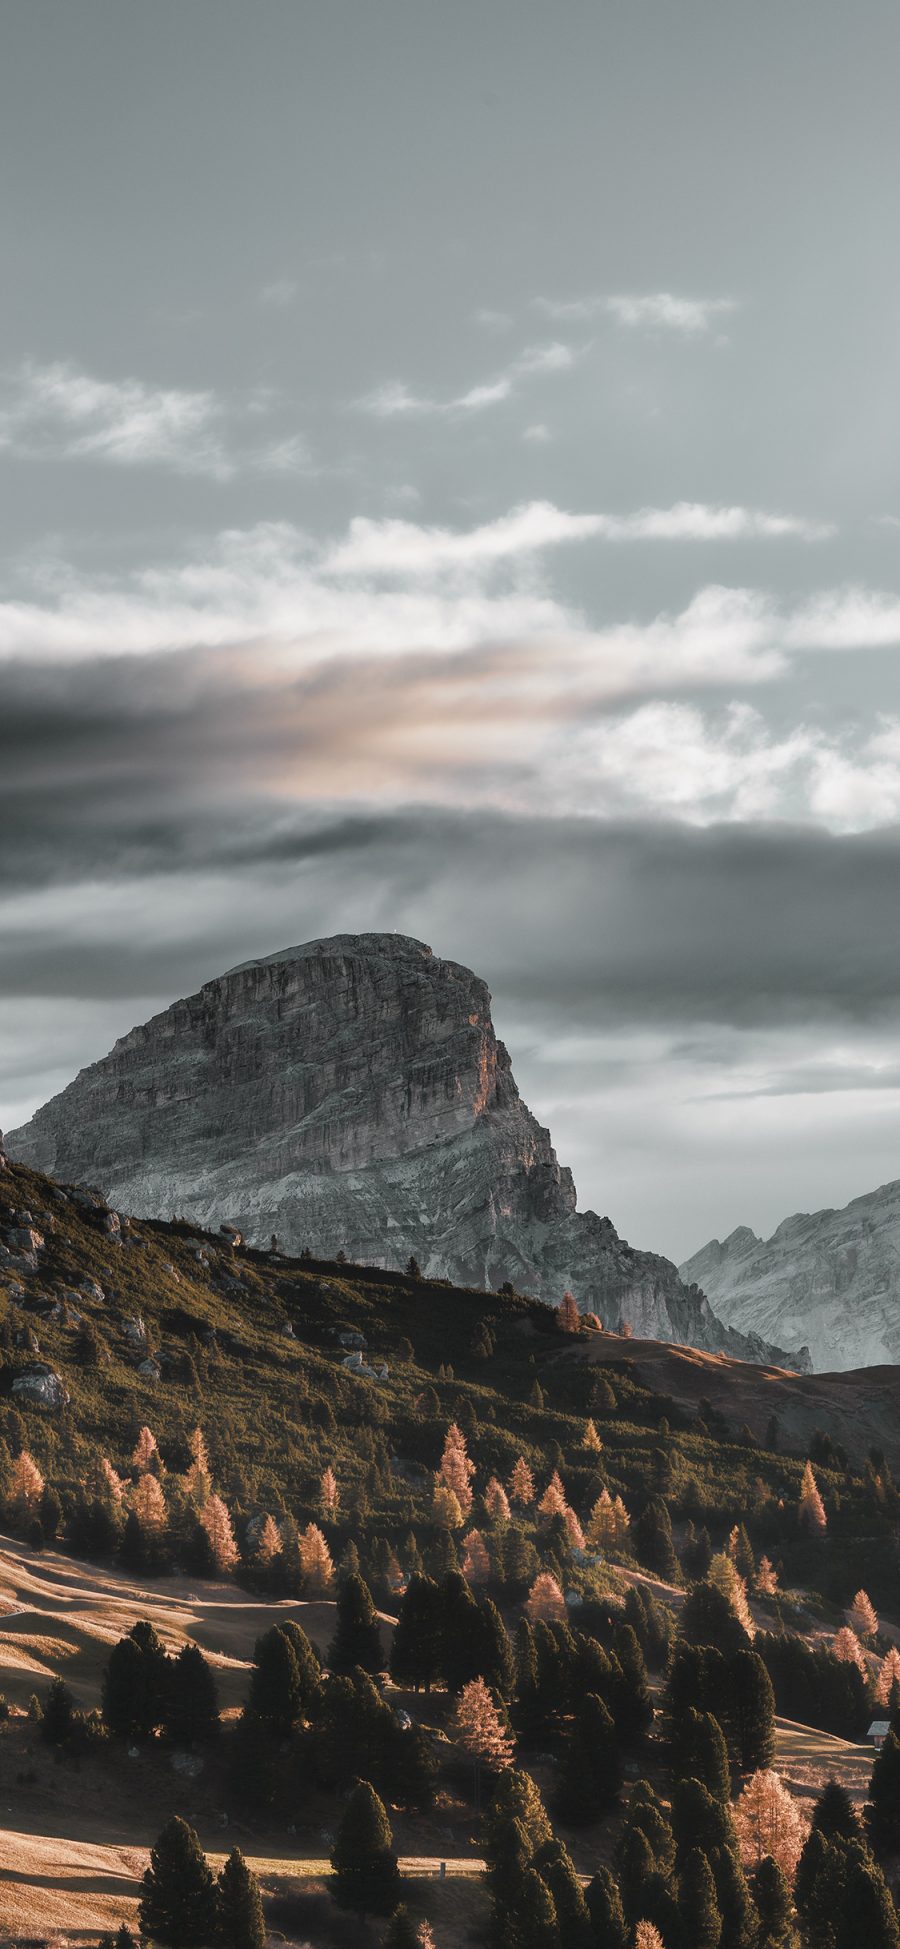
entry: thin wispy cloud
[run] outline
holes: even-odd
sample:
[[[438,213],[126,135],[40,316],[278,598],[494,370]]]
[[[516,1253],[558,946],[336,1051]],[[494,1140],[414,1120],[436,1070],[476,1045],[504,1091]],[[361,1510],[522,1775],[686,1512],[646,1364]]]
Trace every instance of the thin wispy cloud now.
[[[590,294],[570,299],[535,298],[533,307],[555,322],[586,322],[607,315],[626,328],[670,333],[684,337],[696,337],[710,332],[725,316],[738,308],[737,301],[731,298],[704,298],[680,296],[668,291],[642,294]]]
[[[531,378],[568,371],[584,353],[560,342],[528,347],[501,373],[448,399],[442,399],[413,392],[403,381],[396,380],[385,383],[356,402],[358,409],[378,419],[437,416],[460,417],[477,414],[510,399],[523,383]]]
[[[0,447],[27,458],[105,461],[118,466],[164,466],[187,473],[204,474],[217,479],[228,479],[234,469],[223,446],[221,406],[213,392],[151,387],[132,377],[117,381],[99,380],[63,362],[42,366],[28,362],[6,382],[0,407]]]
[[[278,309],[287,307],[295,300],[299,291],[299,283],[295,278],[284,277],[273,281],[263,286],[259,293],[259,304],[269,308]]]
[[[153,468],[202,477],[220,483],[231,482],[239,471],[264,474],[310,475],[318,471],[305,438],[297,432],[267,440],[259,438],[261,422],[275,411],[279,401],[271,390],[258,388],[229,405],[214,392],[153,386],[131,377],[120,380],[99,379],[63,361],[42,365],[30,362],[0,380],[0,451],[27,462],[92,462],[130,469]]]

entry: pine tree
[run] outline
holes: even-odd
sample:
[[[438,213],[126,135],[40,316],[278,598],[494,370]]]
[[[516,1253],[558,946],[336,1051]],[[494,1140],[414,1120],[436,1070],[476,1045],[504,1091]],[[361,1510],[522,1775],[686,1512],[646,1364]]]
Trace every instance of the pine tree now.
[[[229,1514],[224,1501],[216,1494],[211,1493],[201,1513],[200,1521],[208,1539],[214,1565],[219,1575],[224,1575],[235,1568],[240,1559]]]
[[[23,1448],[14,1462],[11,1475],[9,1499],[12,1518],[16,1525],[21,1528],[33,1522],[38,1513],[45,1488],[44,1477],[28,1451]]]
[[[438,1475],[444,1486],[455,1496],[464,1518],[470,1514],[473,1500],[471,1481],[476,1469],[467,1454],[466,1442],[461,1430],[456,1423],[451,1423],[446,1438]]]
[[[775,1751],[775,1700],[771,1680],[763,1660],[753,1650],[739,1651],[728,1663],[728,1679],[730,1695],[730,1721],[737,1763],[742,1772],[762,1770],[771,1765]]]
[[[718,1800],[725,1804],[730,1801],[731,1785],[726,1743],[719,1721],[711,1712],[690,1707],[674,1717],[670,1745],[672,1774],[675,1779],[696,1779]]]
[[[299,1539],[299,1549],[305,1588],[312,1597],[321,1598],[328,1594],[333,1583],[334,1575],[332,1558],[325,1536],[319,1527],[311,1522],[306,1527]]]
[[[509,1502],[525,1507],[534,1502],[535,1490],[533,1474],[524,1457],[520,1456],[517,1460],[511,1473],[509,1484]]]
[[[680,1574],[672,1538],[671,1522],[667,1506],[660,1498],[652,1498],[647,1504],[633,1527],[632,1534],[634,1549],[640,1563],[647,1569],[672,1582],[678,1581]]]
[[[169,1663],[165,1723],[167,1733],[172,1742],[189,1747],[216,1737],[220,1726],[217,1686],[213,1670],[196,1644],[184,1644],[176,1658]]]
[[[619,1627],[615,1634],[614,1649],[619,1668],[613,1687],[611,1707],[619,1736],[627,1743],[637,1738],[647,1730],[653,1719],[653,1707],[645,1662],[636,1635],[628,1624]]]
[[[267,1514],[258,1535],[254,1553],[257,1564],[264,1570],[269,1570],[282,1549],[282,1541],[278,1527],[271,1514]]]
[[[713,1555],[706,1580],[722,1592],[748,1640],[752,1642],[755,1635],[755,1626],[748,1606],[746,1586],[730,1556],[721,1552]]]
[[[216,1917],[216,1939],[223,1949],[265,1949],[266,1930],[258,1881],[247,1865],[239,1849],[233,1848],[217,1878],[215,1895]]]
[[[848,1792],[833,1778],[829,1778],[814,1807],[812,1818],[812,1830],[821,1834],[828,1840],[839,1838],[848,1841],[861,1841],[863,1837],[861,1824]]]
[[[628,1933],[617,1883],[608,1868],[601,1866],[595,1873],[585,1892],[585,1897],[596,1949],[628,1949]]]
[[[540,1572],[534,1581],[525,1604],[526,1615],[533,1621],[541,1620],[545,1622],[565,1621],[566,1615],[565,1599],[557,1579],[550,1572]]]
[[[113,1647],[104,1675],[102,1690],[102,1716],[109,1730],[115,1735],[140,1739],[146,1739],[166,1721],[171,1666],[162,1641],[148,1620],[139,1620],[128,1634]]]
[[[832,1644],[832,1654],[839,1662],[853,1664],[860,1672],[865,1679],[869,1673],[865,1656],[858,1637],[853,1629],[846,1625],[836,1631]]]
[[[592,1932],[583,1890],[570,1855],[563,1842],[555,1836],[536,1854],[533,1864],[551,1895],[556,1913],[560,1939],[571,1949],[592,1949]]]
[[[717,1949],[722,1931],[722,1918],[719,1910],[715,1880],[707,1856],[697,1847],[693,1847],[686,1856],[679,1879],[678,1894],[678,1911],[685,1939],[693,1949]]]
[[[455,1494],[440,1478],[436,1476],[432,1501],[432,1515],[434,1522],[449,1530],[458,1529],[463,1526],[464,1514],[458,1499]]]
[[[900,1934],[896,1910],[883,1873],[872,1860],[856,1859],[851,1868],[835,1949],[858,1949],[864,1944],[866,1949],[898,1949]]]
[[[794,1949],[796,1938],[792,1925],[792,1905],[790,1885],[783,1871],[771,1857],[767,1855],[755,1872],[752,1885],[753,1898],[759,1918],[758,1949]]]
[[[339,1497],[337,1482],[333,1467],[329,1464],[323,1472],[320,1481],[320,1497],[323,1513],[329,1517],[333,1517],[338,1509]]]
[[[514,1743],[504,1716],[500,1712],[483,1678],[477,1677],[469,1682],[460,1694],[450,1728],[450,1737],[464,1749],[474,1763],[476,1811],[479,1806],[480,1781],[482,1769],[495,1773],[505,1770],[512,1762]]]
[[[770,1598],[776,1595],[778,1587],[778,1575],[767,1555],[763,1555],[760,1559],[754,1580],[754,1588],[757,1596],[764,1599]]]
[[[117,1505],[122,1503],[125,1490],[125,1483],[107,1458],[103,1457],[100,1463],[100,1481],[98,1486],[100,1493]]]
[[[798,1518],[802,1526],[808,1529],[813,1535],[823,1535],[827,1527],[827,1520],[823,1502],[817,1485],[812,1463],[808,1460],[805,1465],[802,1480],[798,1508]]]
[[[602,1452],[603,1444],[592,1418],[587,1420],[581,1445],[589,1455],[595,1455]]]
[[[247,1709],[264,1725],[280,1738],[287,1738],[301,1721],[304,1707],[304,1687],[296,1652],[285,1630],[275,1625],[257,1640],[254,1650],[254,1663],[247,1700]]]
[[[75,1700],[72,1693],[59,1676],[52,1680],[44,1699],[40,1727],[41,1738],[45,1743],[55,1746],[62,1746],[70,1736],[74,1725]]]
[[[892,1702],[895,1684],[900,1686],[900,1651],[893,1645],[888,1648],[879,1667],[874,1696],[878,1704],[887,1706]]]
[[[589,1694],[579,1699],[577,1712],[566,1740],[561,1758],[558,1780],[558,1805],[562,1817],[573,1825],[591,1822],[603,1817],[615,1803],[622,1783],[622,1762],[615,1724],[607,1706],[597,1694]]]
[[[464,1557],[462,1567],[462,1574],[471,1585],[484,1586],[489,1582],[491,1574],[491,1559],[483,1537],[480,1531],[472,1529],[463,1540]]]
[[[565,1493],[558,1471],[554,1470],[545,1490],[537,1506],[539,1514],[545,1517],[550,1517],[564,1514],[567,1508],[567,1503]]]
[[[487,1517],[493,1524],[507,1524],[510,1518],[510,1504],[505,1490],[496,1476],[492,1476],[489,1480],[484,1493],[484,1504]]]
[[[663,1939],[655,1925],[645,1918],[640,1918],[636,1924],[634,1939],[634,1949],[666,1949]]]
[[[422,1949],[428,1938],[422,1932],[427,1925],[417,1925],[407,1907],[402,1903],[394,1912],[383,1940],[382,1949]]]
[[[578,1306],[573,1294],[566,1290],[556,1310],[556,1318],[561,1331],[567,1334],[578,1333],[581,1329],[581,1317]]]
[[[132,1466],[138,1473],[143,1473],[152,1467],[159,1467],[159,1453],[156,1438],[148,1426],[144,1425],[140,1428],[131,1460]]]
[[[391,1647],[390,1670],[394,1682],[401,1685],[412,1685],[416,1692],[422,1684],[427,1692],[441,1673],[442,1608],[440,1591],[436,1581],[414,1572],[401,1599]]]
[[[804,1818],[776,1772],[764,1768],[751,1775],[735,1807],[733,1818],[744,1862],[755,1869],[769,1854],[788,1876],[793,1875],[806,1835]]]
[[[384,1806],[370,1783],[364,1781],[357,1784],[345,1807],[331,1859],[334,1872],[333,1893],[339,1905],[368,1914],[387,1915],[396,1908],[400,1887],[399,1870],[389,1820]]]
[[[566,1508],[563,1515],[567,1539],[571,1550],[575,1554],[583,1553],[586,1548],[585,1536],[578,1518],[574,1511],[570,1508]]]
[[[878,1628],[878,1619],[874,1608],[866,1592],[860,1588],[856,1594],[847,1612],[847,1623],[860,1639],[872,1638],[876,1635]]]
[[[875,1759],[869,1787],[869,1824],[872,1847],[878,1857],[900,1851],[900,1742],[892,1726]]]
[[[211,1940],[215,1926],[215,1899],[213,1878],[194,1829],[177,1816],[168,1821],[150,1852],[150,1864],[143,1877],[139,1913],[142,1936],[176,1949],[188,1949],[192,1945],[206,1945]]]
[[[336,1607],[336,1630],[328,1654],[329,1668],[336,1673],[348,1673],[358,1666],[370,1673],[382,1671],[385,1662],[378,1619],[368,1586],[359,1575],[351,1575],[343,1579],[339,1588]]]
[[[140,1476],[132,1495],[132,1510],[138,1524],[145,1548],[151,1553],[158,1545],[167,1526],[167,1513],[165,1497],[160,1482],[154,1474],[148,1472]]]

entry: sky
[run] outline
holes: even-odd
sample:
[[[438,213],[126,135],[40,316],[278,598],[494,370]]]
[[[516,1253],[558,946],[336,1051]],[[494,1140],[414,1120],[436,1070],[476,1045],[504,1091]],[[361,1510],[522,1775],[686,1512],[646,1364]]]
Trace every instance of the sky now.
[[[328,0],[154,0],[32,0],[3,10],[0,36],[0,1125],[11,1129],[129,1027],[233,964],[324,934],[382,929],[414,935],[486,977],[519,1086],[591,1205],[635,1243],[679,1259],[741,1223],[767,1235],[787,1213],[840,1204],[900,1174],[900,260],[896,245],[900,14],[893,0],[760,0],[752,7],[702,0],[477,0]]]

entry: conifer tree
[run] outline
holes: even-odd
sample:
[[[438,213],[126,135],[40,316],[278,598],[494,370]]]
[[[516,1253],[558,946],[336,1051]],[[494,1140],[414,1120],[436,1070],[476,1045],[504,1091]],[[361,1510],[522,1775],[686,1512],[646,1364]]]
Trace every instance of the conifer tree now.
[[[112,1648],[103,1679],[102,1694],[102,1714],[105,1723],[112,1734],[131,1738],[146,1739],[164,1723],[167,1712],[170,1666],[164,1646],[153,1626],[147,1620],[141,1620]]]
[[[378,1619],[368,1586],[358,1574],[342,1578],[338,1593],[336,1608],[336,1629],[328,1654],[329,1667],[335,1673],[349,1673],[356,1667],[370,1673],[382,1671],[385,1662]]]
[[[691,1949],[717,1949],[722,1931],[722,1918],[719,1910],[715,1880],[708,1859],[699,1847],[692,1847],[686,1856],[679,1879],[678,1892],[678,1912],[685,1940],[691,1945]]]
[[[866,1949],[900,1949],[900,1932],[896,1910],[884,1875],[874,1861],[856,1858],[851,1868],[834,1949],[858,1949],[864,1944]]]
[[[860,1640],[875,1637],[878,1629],[878,1619],[874,1608],[866,1592],[860,1588],[856,1594],[847,1612],[847,1623]]]
[[[318,1598],[326,1596],[331,1588],[334,1576],[332,1557],[324,1534],[318,1526],[311,1522],[306,1527],[299,1538],[299,1548],[304,1584],[309,1595]]]
[[[535,1856],[533,1864],[551,1895],[556,1913],[560,1940],[575,1949],[592,1949],[592,1932],[583,1890],[570,1855],[563,1842],[555,1835]]]
[[[484,1586],[489,1582],[491,1574],[491,1560],[484,1538],[479,1530],[473,1528],[463,1540],[464,1557],[462,1567],[462,1573],[469,1583],[475,1586]]]
[[[480,1805],[480,1783],[482,1770],[497,1774],[511,1765],[514,1749],[514,1743],[504,1716],[500,1712],[483,1678],[477,1677],[469,1682],[460,1694],[450,1728],[450,1737],[465,1750],[472,1761],[474,1769],[476,1811]]]
[[[635,1632],[631,1626],[624,1624],[615,1633],[614,1648],[619,1670],[614,1679],[611,1706],[617,1730],[622,1740],[627,1743],[637,1738],[647,1730],[653,1719],[653,1707],[645,1662]]]
[[[507,1524],[510,1518],[510,1503],[506,1492],[496,1476],[492,1476],[489,1480],[484,1493],[484,1504],[487,1517],[493,1524]]]
[[[408,1908],[402,1903],[394,1912],[383,1940],[382,1949],[426,1949],[426,1945],[433,1949],[434,1939],[427,1924],[416,1924]]]
[[[254,1661],[247,1701],[248,1709],[258,1721],[280,1738],[287,1738],[301,1721],[304,1704],[304,1689],[296,1652],[285,1630],[275,1625],[257,1640],[254,1650]]]
[[[766,1856],[753,1876],[752,1893],[759,1920],[758,1949],[795,1949],[796,1937],[792,1923],[792,1905],[790,1885],[783,1871],[771,1857]]]
[[[819,1492],[812,1463],[807,1459],[803,1474],[798,1505],[798,1520],[811,1534],[820,1536],[824,1534],[827,1528],[827,1518],[821,1496]]]
[[[566,1290],[556,1310],[556,1318],[561,1331],[567,1334],[578,1333],[581,1329],[581,1317],[578,1306],[573,1294]]]
[[[614,1720],[604,1701],[594,1693],[579,1699],[577,1711],[563,1749],[558,1778],[558,1805],[562,1817],[573,1825],[591,1822],[603,1817],[615,1803],[621,1786],[622,1776],[621,1756]]]
[[[727,1747],[719,1721],[711,1712],[689,1707],[674,1717],[670,1743],[672,1773],[675,1779],[694,1779],[700,1782],[714,1798],[726,1805],[730,1800],[731,1786]]]
[[[849,1842],[861,1842],[863,1838],[861,1822],[848,1792],[833,1776],[826,1784],[814,1806],[811,1825],[813,1833],[820,1833],[827,1840],[839,1839]]]
[[[585,1430],[581,1445],[589,1455],[595,1455],[602,1452],[603,1444],[593,1420],[589,1418],[586,1423]]]
[[[777,1573],[768,1556],[762,1555],[754,1579],[754,1588],[756,1593],[760,1598],[767,1599],[776,1595],[778,1587],[778,1578]]]
[[[748,1639],[751,1643],[755,1635],[755,1628],[748,1604],[746,1586],[739,1574],[731,1557],[721,1552],[712,1556],[706,1580],[721,1591]]]
[[[893,1702],[895,1686],[900,1686],[900,1651],[891,1644],[885,1654],[879,1667],[875,1690],[876,1703],[887,1706]]]
[[[148,1426],[144,1425],[140,1428],[131,1460],[133,1468],[140,1474],[151,1468],[159,1466],[159,1453],[156,1438]]]
[[[803,1816],[776,1772],[764,1768],[753,1774],[745,1786],[735,1807],[733,1817],[744,1863],[755,1869],[768,1854],[787,1875],[793,1875],[806,1835],[806,1824]]]
[[[867,1677],[868,1669],[864,1652],[855,1631],[846,1624],[838,1629],[832,1642],[832,1654],[839,1662],[852,1664],[858,1669],[863,1677]]]
[[[216,1918],[216,1939],[223,1949],[265,1949],[266,1930],[258,1881],[247,1865],[239,1849],[233,1848],[217,1878],[215,1896]]]
[[[670,1581],[678,1581],[680,1574],[672,1538],[671,1521],[666,1503],[661,1498],[651,1498],[632,1528],[632,1540],[638,1560],[645,1568]]]
[[[547,1622],[564,1621],[566,1617],[565,1599],[557,1579],[550,1572],[540,1572],[534,1581],[525,1604],[525,1611],[530,1620]]]
[[[217,1687],[214,1672],[196,1644],[184,1644],[176,1658],[169,1661],[165,1718],[165,1728],[171,1740],[188,1748],[217,1736],[220,1724]]]
[[[225,1575],[236,1567],[239,1557],[230,1517],[224,1501],[216,1494],[211,1494],[201,1512],[200,1521],[208,1539],[214,1565],[218,1575]]]
[[[215,1898],[213,1878],[194,1829],[176,1815],[164,1827],[150,1853],[150,1864],[143,1877],[139,1913],[142,1936],[173,1949],[192,1949],[192,1945],[207,1945],[212,1938],[215,1926]]]
[[[397,1905],[400,1886],[399,1870],[389,1821],[384,1805],[368,1781],[360,1781],[346,1803],[331,1859],[334,1871],[333,1892],[339,1905],[367,1914],[385,1915],[393,1912]]]
[[[45,1743],[55,1746],[62,1746],[71,1735],[74,1724],[75,1701],[73,1695],[62,1679],[57,1676],[52,1680],[44,1699],[40,1727],[41,1738]]]
[[[330,1464],[324,1470],[320,1479],[320,1498],[323,1512],[326,1516],[333,1517],[338,1508],[339,1499],[338,1486],[334,1470]]]
[[[585,1892],[585,1897],[596,1949],[628,1949],[628,1933],[617,1883],[608,1868],[601,1866],[595,1873]]]
[[[280,1532],[271,1514],[267,1514],[258,1535],[254,1553],[257,1564],[264,1570],[269,1570],[281,1551],[282,1543]]]
[[[442,1608],[440,1591],[436,1582],[420,1573],[413,1573],[401,1599],[391,1647],[390,1670],[394,1683],[411,1686],[417,1692],[421,1684],[427,1693],[441,1672]]]
[[[870,1804],[868,1812],[871,1843],[876,1855],[883,1856],[900,1851],[900,1742],[892,1726],[889,1730],[884,1742],[875,1759],[869,1787]]]
[[[471,1482],[475,1472],[474,1464],[469,1459],[464,1435],[456,1423],[451,1423],[448,1430],[438,1474],[444,1486],[455,1496],[464,1518],[470,1514],[473,1500]]]
[[[440,1478],[436,1476],[432,1501],[432,1515],[434,1522],[449,1530],[462,1528],[464,1521],[464,1512],[455,1494]]]
[[[770,1767],[775,1753],[775,1700],[771,1680],[763,1660],[754,1651],[746,1650],[737,1653],[728,1663],[729,1705],[730,1726],[738,1768],[744,1773]]]
[[[539,1514],[545,1517],[550,1517],[564,1514],[568,1506],[563,1485],[557,1470],[554,1470],[537,1506]]]
[[[21,1528],[33,1521],[38,1514],[45,1489],[44,1477],[30,1453],[23,1448],[13,1463],[9,1497],[12,1519]]]
[[[534,1501],[535,1489],[533,1474],[524,1457],[520,1456],[517,1460],[511,1473],[509,1484],[509,1501],[525,1508]]]

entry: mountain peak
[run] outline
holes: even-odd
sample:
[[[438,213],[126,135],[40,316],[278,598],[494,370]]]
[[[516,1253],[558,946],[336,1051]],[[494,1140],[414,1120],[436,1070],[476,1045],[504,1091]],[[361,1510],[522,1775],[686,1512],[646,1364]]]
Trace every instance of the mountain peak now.
[[[578,1214],[572,1173],[560,1165],[549,1136],[519,1096],[507,1051],[494,1032],[487,985],[471,971],[403,934],[342,934],[244,962],[128,1034],[7,1140],[12,1157],[62,1178],[100,1185],[114,1204],[140,1217],[181,1213],[209,1228],[232,1221],[255,1243],[276,1235],[286,1248],[395,1268],[414,1256],[427,1273],[464,1285],[497,1288],[505,1282],[556,1303],[568,1287],[609,1325],[629,1324],[635,1333],[763,1359],[774,1351],[720,1326],[702,1293],[687,1291],[670,1261],[631,1249],[593,1212]]]

